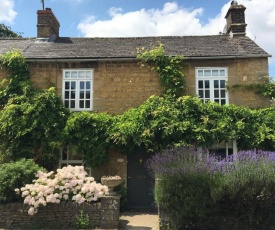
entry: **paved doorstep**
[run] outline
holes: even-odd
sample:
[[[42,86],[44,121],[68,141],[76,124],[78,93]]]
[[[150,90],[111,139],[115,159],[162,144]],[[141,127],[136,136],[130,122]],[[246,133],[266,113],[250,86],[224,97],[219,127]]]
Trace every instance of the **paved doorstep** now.
[[[154,213],[136,212],[122,212],[120,216],[120,219],[119,230],[125,229],[136,230],[158,230],[159,228],[159,222],[158,215]]]

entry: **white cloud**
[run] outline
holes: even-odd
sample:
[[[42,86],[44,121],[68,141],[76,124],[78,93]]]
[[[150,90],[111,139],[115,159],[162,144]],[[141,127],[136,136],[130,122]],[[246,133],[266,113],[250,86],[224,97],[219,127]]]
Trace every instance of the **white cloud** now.
[[[259,45],[270,54],[273,56],[270,60],[269,64],[270,68],[270,76],[275,77],[275,45],[274,41],[275,35],[275,0],[242,0],[241,3],[246,6],[246,23],[248,24],[247,29],[247,34]]]
[[[12,23],[15,18],[17,14],[14,10],[14,1],[12,0],[0,0],[0,22],[7,23]]]
[[[133,37],[138,36],[151,36],[196,35],[217,34],[223,31],[226,21],[224,17],[230,5],[230,1],[224,5],[218,14],[209,19],[205,24],[200,19],[203,14],[203,8],[189,9],[181,7],[175,2],[168,2],[163,5],[162,9],[141,9],[137,11],[129,12],[123,12],[123,9],[119,8],[112,8],[109,10],[110,20],[96,20],[96,18],[92,16],[85,18],[82,22],[78,24],[78,29],[87,37],[122,37],[129,36]],[[247,8],[245,12],[246,16],[247,30],[247,35],[270,54],[274,55],[270,63],[275,75],[275,45],[274,41],[275,35],[275,0],[239,0],[238,2]]]
[[[167,2],[161,10],[157,9],[152,9],[148,10],[142,9],[138,11],[128,12],[124,13],[121,8],[112,8],[109,10],[110,20],[101,21],[101,20],[96,21],[94,17],[92,21],[90,15],[86,18],[78,25],[78,29],[87,37],[112,37],[135,36],[175,35],[194,34],[198,32],[196,28],[202,28],[198,18],[203,12],[202,8],[191,10],[182,8],[176,3]]]

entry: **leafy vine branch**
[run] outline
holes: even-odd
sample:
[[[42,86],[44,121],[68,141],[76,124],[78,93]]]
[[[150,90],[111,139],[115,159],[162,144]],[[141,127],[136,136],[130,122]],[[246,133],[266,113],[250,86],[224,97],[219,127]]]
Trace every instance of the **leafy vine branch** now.
[[[160,81],[164,91],[164,94],[174,97],[178,97],[184,95],[186,89],[186,85],[183,72],[182,71],[182,65],[185,57],[179,55],[175,56],[168,56],[165,54],[164,45],[160,43],[157,47],[152,45],[150,50],[143,47],[137,49],[137,58],[141,59],[142,65],[146,63],[151,67],[151,70],[155,70],[159,75]]]
[[[231,86],[229,85],[227,85],[227,89],[230,90],[243,89],[252,90],[264,97],[268,96],[272,99],[273,98],[275,98],[275,83],[273,79],[267,76],[265,76],[264,79],[265,80],[261,83],[239,84],[235,84]]]

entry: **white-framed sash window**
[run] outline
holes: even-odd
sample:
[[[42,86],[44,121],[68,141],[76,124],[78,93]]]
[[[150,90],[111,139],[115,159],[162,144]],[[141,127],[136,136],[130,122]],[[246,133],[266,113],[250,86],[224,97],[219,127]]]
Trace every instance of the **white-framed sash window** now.
[[[93,78],[94,70],[92,69],[64,69],[63,72],[62,95],[62,99],[65,106],[65,107],[70,109],[74,111],[89,111],[93,110]]]
[[[200,68],[196,68],[196,92],[197,94],[203,102],[210,101],[219,103],[221,105],[229,104],[228,93],[226,87],[226,83],[228,79],[228,73],[227,68],[215,67],[204,67]]]

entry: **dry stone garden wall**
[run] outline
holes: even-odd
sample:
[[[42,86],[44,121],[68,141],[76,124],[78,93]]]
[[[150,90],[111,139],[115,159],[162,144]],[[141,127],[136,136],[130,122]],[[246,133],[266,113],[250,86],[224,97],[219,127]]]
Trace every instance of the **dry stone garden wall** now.
[[[48,204],[44,207],[39,207],[38,212],[32,216],[28,215],[28,206],[21,203],[0,204],[0,228],[9,229],[76,229],[75,223],[77,214],[78,216],[82,209],[84,214],[88,214],[92,228],[98,227],[104,229],[117,229],[119,221],[120,200],[120,196],[107,196],[101,198],[100,202],[92,203],[84,203],[80,204],[72,203]]]

